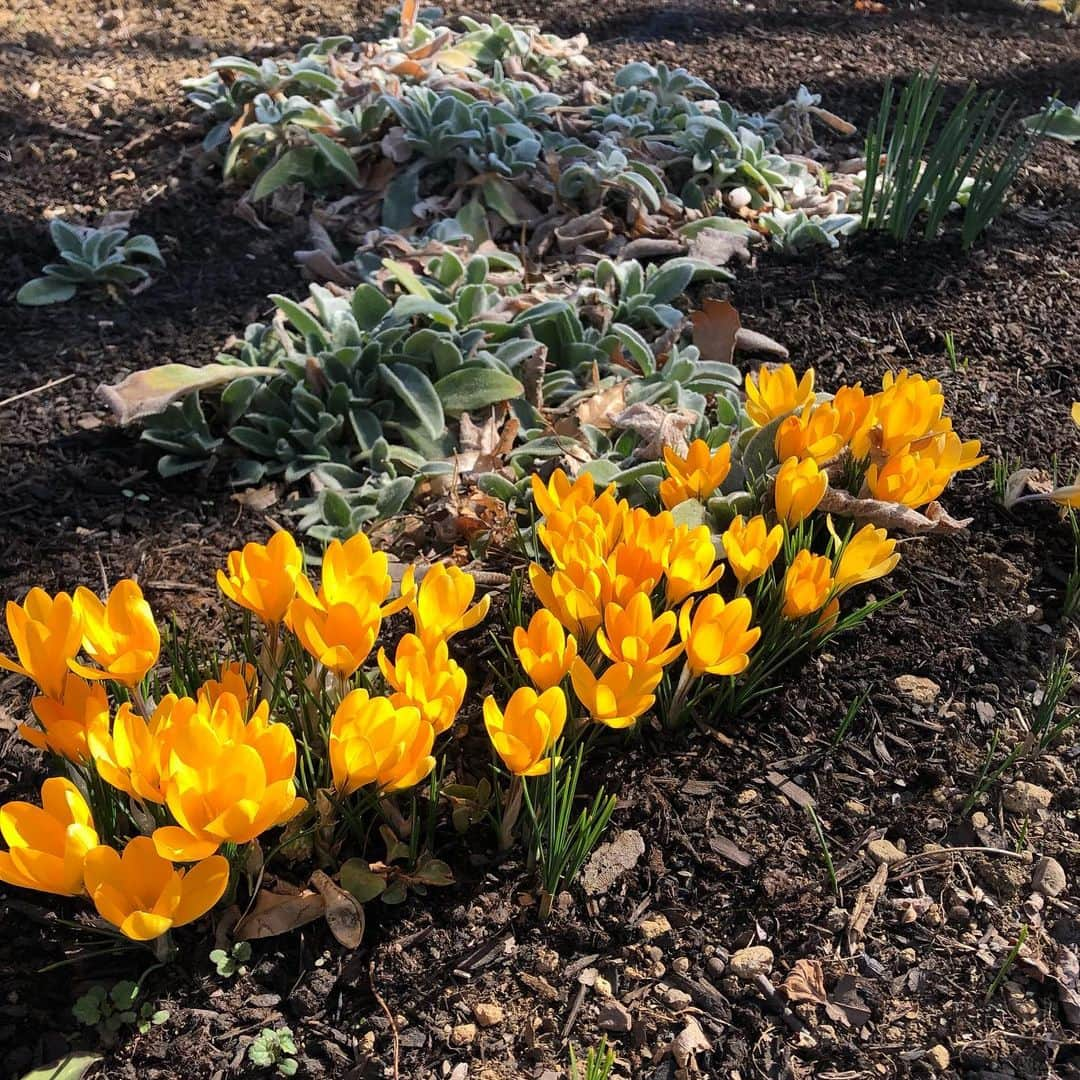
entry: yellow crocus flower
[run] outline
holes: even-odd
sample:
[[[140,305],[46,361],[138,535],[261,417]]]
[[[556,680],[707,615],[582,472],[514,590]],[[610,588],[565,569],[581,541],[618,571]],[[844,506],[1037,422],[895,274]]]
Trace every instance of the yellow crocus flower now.
[[[775,439],[775,450],[778,460],[783,461],[793,456],[799,459],[812,458],[820,465],[827,463],[839,455],[848,443],[848,436],[842,425],[844,418],[831,402],[823,402],[816,405],[808,405],[800,412],[787,417],[777,428]]]
[[[91,732],[108,733],[110,710],[105,688],[99,683],[92,683],[70,675],[67,681],[62,702],[43,696],[36,696],[31,703],[32,709],[41,726],[40,730],[24,724],[19,726],[19,732],[26,741],[41,749],[47,749],[76,764],[85,764],[91,757],[88,739]]]
[[[637,667],[646,666],[662,668],[672,661],[682,650],[681,643],[668,647],[676,629],[676,614],[670,610],[655,618],[648,594],[640,592],[631,597],[625,607],[613,602],[606,605],[604,624],[596,633],[596,643],[603,655],[613,662],[624,662]]]
[[[303,570],[303,554],[290,533],[282,529],[274,534],[266,544],[248,543],[241,549],[228,553],[226,571],[217,571],[217,583],[222,593],[236,604],[250,611],[269,626],[277,625],[284,619],[296,591],[296,583]]]
[[[88,853],[85,862],[85,888],[101,916],[134,941],[152,941],[171,929],[195,921],[211,909],[223,896],[229,880],[229,863],[222,855],[212,855],[185,872],[157,853],[153,840],[139,835],[128,842],[122,855],[109,846],[99,846]]]
[[[571,666],[571,679],[576,696],[594,721],[615,729],[628,728],[653,705],[655,698],[653,692],[662,678],[663,670],[654,667],[620,662],[610,665],[598,679],[589,666],[579,656]]]
[[[544,607],[534,613],[527,628],[518,626],[514,628],[513,639],[514,649],[523,670],[538,690],[545,691],[559,684],[568,675],[571,665],[577,654],[577,643],[574,635],[566,633],[565,629],[553,613]]]
[[[438,641],[430,650],[415,634],[406,634],[398,641],[392,665],[384,649],[379,649],[378,664],[385,679],[395,692],[389,699],[395,707],[411,706],[417,709],[424,720],[431,724],[437,736],[452,726],[462,705],[467,683],[465,672],[450,656],[446,641]]]
[[[713,453],[704,439],[696,439],[690,445],[685,456],[680,456],[673,448],[664,445],[663,453],[668,477],[660,483],[659,492],[662,503],[669,510],[689,499],[704,501],[720,486],[729,474],[731,466],[731,445],[726,443]]]
[[[54,598],[36,586],[28,592],[21,606],[10,600],[6,606],[7,627],[15,647],[17,662],[0,653],[0,667],[32,679],[44,695],[55,700],[63,700],[70,662],[78,653],[82,639],[82,619],[69,594],[60,591]]]
[[[782,612],[785,618],[793,620],[803,618],[823,608],[833,589],[831,560],[804,549],[798,552],[785,573]]]
[[[761,636],[761,628],[749,626],[753,611],[750,601],[744,596],[727,602],[717,593],[711,593],[703,598],[695,609],[693,600],[687,600],[679,613],[679,628],[686,652],[686,665],[691,677],[700,677],[706,673],[718,676],[732,676],[742,673],[749,665],[749,653]]]
[[[774,419],[801,408],[814,401],[814,369],[809,367],[798,381],[790,364],[783,364],[771,369],[765,365],[760,368],[756,378],[750,372],[745,376],[746,411],[751,421],[758,426],[764,426]]]
[[[722,541],[729,565],[739,582],[744,587],[761,577],[769,568],[777,557],[783,542],[783,528],[779,525],[769,529],[762,515],[757,515],[746,521],[740,514],[731,523],[723,535]]]
[[[456,565],[439,562],[430,566],[413,595],[414,568],[410,566],[403,577],[402,594],[409,597],[408,606],[412,614],[417,636],[427,645],[448,640],[458,633],[473,628],[486,617],[490,604],[490,595],[483,596],[478,603],[470,607],[475,592],[476,584],[474,577]]]
[[[552,764],[551,751],[563,732],[567,716],[567,704],[563,689],[554,685],[539,694],[530,687],[521,687],[512,694],[504,710],[500,708],[493,696],[488,696],[483,703],[484,723],[493,746],[508,770],[516,776],[539,776],[548,774]]]
[[[63,896],[76,896],[82,892],[84,864],[87,854],[99,844],[89,808],[83,796],[71,781],[56,776],[44,781],[41,788],[41,808],[22,801],[10,802],[0,807],[0,833],[8,846],[8,851],[0,851],[0,880],[8,884]]]
[[[422,718],[418,709],[410,706],[397,706],[387,697],[371,697],[365,690],[359,689],[347,694],[334,714],[329,735],[329,753],[334,785],[340,793],[347,795],[372,783],[379,792],[390,792],[412,787],[428,776],[434,766],[434,758],[431,754],[435,733],[432,725]]]
[[[668,551],[664,575],[666,580],[665,598],[668,605],[676,606],[693,593],[701,592],[712,587],[724,574],[724,564],[717,561],[717,552],[708,526],[702,525],[697,527],[680,526],[676,528]]]
[[[790,528],[797,526],[817,508],[828,486],[828,475],[821,470],[812,457],[801,461],[796,457],[790,457],[783,462],[775,479],[774,500],[777,517]]]
[[[81,587],[75,593],[73,603],[82,623],[83,649],[101,668],[93,668],[73,660],[68,666],[82,677],[90,679],[112,679],[128,687],[137,687],[157,662],[160,651],[160,635],[151,609],[137,583],[130,579],[123,579],[114,586],[104,603],[88,589]]]
[[[844,546],[837,560],[834,578],[837,591],[841,592],[884,576],[891,572],[899,561],[900,555],[895,551],[896,541],[888,537],[886,530],[867,524],[854,534]]]

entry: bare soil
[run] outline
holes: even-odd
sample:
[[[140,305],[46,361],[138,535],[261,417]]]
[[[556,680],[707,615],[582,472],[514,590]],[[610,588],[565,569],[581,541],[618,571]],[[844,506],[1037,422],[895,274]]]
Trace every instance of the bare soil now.
[[[146,1035],[129,1034],[106,1052],[109,1078],[206,1078],[256,1075],[243,1055],[259,1027],[287,1023],[296,1034],[304,1077],[515,1078],[565,1075],[568,1041],[586,1047],[624,1016],[603,992],[605,978],[631,1029],[613,1032],[621,1077],[681,1077],[669,1045],[694,1017],[712,1048],[696,1058],[706,1077],[1072,1076],[1077,1074],[1075,1017],[1059,1000],[1059,967],[1080,942],[1077,748],[1074,738],[995,784],[974,817],[959,814],[997,727],[1014,740],[1051,657],[1078,636],[1060,617],[1069,535],[1052,511],[1007,515],[989,498],[989,466],[949,490],[950,511],[975,520],[962,537],[908,542],[891,583],[905,594],[862,631],[800,671],[740,725],[674,735],[652,731],[596,760],[597,773],[622,794],[610,838],[637,829],[645,854],[606,893],[568,898],[548,928],[538,929],[525,868],[474,843],[446,841],[458,884],[393,909],[371,904],[365,944],[346,954],[321,927],[259,944],[249,973],[228,983],[212,972],[208,929],[181,931],[181,963],[150,975],[144,993],[171,1017]],[[113,304],[91,295],[52,309],[0,308],[0,400],[66,377],[65,383],[0,407],[0,595],[19,598],[34,583],[53,589],[137,574],[156,609],[187,624],[213,625],[213,571],[228,548],[267,531],[264,518],[233,501],[217,477],[164,483],[134,437],[113,427],[92,390],[150,362],[209,360],[226,337],[266,310],[267,292],[304,293],[289,232],[261,233],[232,213],[236,197],[196,166],[200,129],[176,85],[217,55],[289,48],[318,33],[370,34],[379,10],[368,2],[132,0],[122,8],[60,0],[8,0],[0,11],[0,281],[11,293],[49,258],[46,215],[137,209],[136,227],[158,238],[169,268],[146,292]],[[1053,143],[1038,148],[1005,215],[971,256],[950,239],[900,252],[869,239],[800,263],[760,257],[730,291],[745,324],[777,337],[828,386],[908,365],[942,380],[958,429],[996,457],[1042,466],[1080,454],[1067,407],[1080,393],[1080,195],[1077,151]],[[494,2],[497,11],[592,39],[600,81],[629,58],[666,59],[704,75],[740,107],[769,107],[806,82],[836,112],[863,126],[875,110],[884,77],[937,64],[957,95],[971,76],[1016,98],[1023,115],[1059,89],[1072,101],[1080,84],[1079,32],[1040,12],[989,2],[929,3],[866,16],[835,0],[552,3]],[[17,1076],[97,1037],[74,1022],[69,1008],[90,984],[138,976],[132,960],[77,962],[44,976],[38,970],[69,956],[68,904],[0,890],[0,1075]],[[731,954],[758,943],[772,949],[774,987],[801,958],[820,962],[834,1009],[783,1001],[732,971]],[[18,679],[0,679],[0,795],[22,796],[40,780],[40,761],[13,733],[27,696]],[[875,871],[864,846],[882,836],[919,856],[893,869],[855,950],[847,943],[852,916]],[[1026,815],[1004,808],[1003,789],[1019,778],[1051,790],[1051,808]],[[1032,897],[1031,867],[1044,854],[1060,861],[1070,886],[1056,898]],[[837,873],[835,891],[804,807],[812,799]],[[923,705],[895,682],[908,674],[932,680],[941,692]],[[1023,957],[985,1000],[1023,926],[1030,928]],[[502,1022],[469,1031],[476,1004],[498,1003]],[[870,695],[845,738],[835,738],[848,704],[864,690]],[[490,658],[481,639],[469,653],[477,686],[483,684]],[[963,362],[953,370],[945,356],[944,332],[953,332]]]

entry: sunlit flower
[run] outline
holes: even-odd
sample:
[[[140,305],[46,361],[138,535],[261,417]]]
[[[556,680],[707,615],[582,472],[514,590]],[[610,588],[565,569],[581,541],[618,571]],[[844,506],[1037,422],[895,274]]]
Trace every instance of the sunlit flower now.
[[[105,688],[99,683],[93,683],[71,676],[67,681],[62,702],[42,695],[35,697],[30,705],[41,726],[40,730],[25,724],[19,726],[19,732],[28,742],[41,749],[47,749],[74,763],[83,764],[91,758],[88,737],[90,732],[108,733],[110,709]]]
[[[690,445],[685,457],[678,455],[674,449],[665,445],[663,451],[667,477],[660,483],[659,492],[663,504],[668,510],[689,499],[706,500],[725,480],[731,468],[731,444],[725,443],[714,453],[703,439],[696,439]]]
[[[815,627],[811,634],[811,639],[816,642],[825,634],[833,629],[838,622],[840,607],[840,600],[838,596],[834,596],[824,608],[819,616]]]
[[[324,603],[305,579],[300,578],[296,595],[289,609],[288,619],[293,632],[310,655],[343,679],[351,676],[367,659],[380,631],[383,615],[377,593],[369,592],[370,584],[362,579],[355,582],[348,598],[329,604]]]
[[[722,540],[728,563],[741,585],[746,586],[761,577],[769,568],[777,557],[783,542],[783,528],[778,525],[769,530],[762,515],[757,515],[745,521],[740,514],[731,523],[723,535]]]
[[[873,497],[882,501],[893,502],[913,507],[920,507],[939,497],[956,473],[975,467],[987,459],[979,454],[980,442],[976,440],[962,442],[954,432],[948,431],[922,440],[896,452],[881,465],[871,464],[866,475],[867,487]]]
[[[42,807],[20,801],[10,802],[0,807],[0,833],[8,846],[8,851],[0,851],[0,880],[8,884],[64,896],[74,896],[82,893],[84,861],[88,852],[99,844],[89,807],[76,786],[65,778],[54,777],[44,781],[41,788]]]
[[[474,627],[486,617],[490,604],[490,596],[486,595],[470,608],[476,585],[474,577],[455,565],[438,562],[429,567],[408,605],[413,617],[417,636],[427,645],[448,640],[456,634]],[[411,594],[413,588],[414,568],[410,566],[406,571],[402,584],[402,595]]]
[[[229,880],[229,863],[222,855],[211,855],[187,871],[175,869],[171,862],[158,854],[150,837],[138,836],[128,841],[121,856],[109,846],[97,846],[85,858],[85,884],[87,892],[101,916],[132,940],[147,941],[157,938],[171,929],[195,921],[211,909],[223,896]]]
[[[201,709],[181,723],[174,722],[169,731],[170,757],[165,787],[166,803],[177,825],[157,828],[152,836],[159,855],[173,861],[198,861],[214,853],[223,843],[245,844],[270,828],[287,823],[308,805],[297,794],[294,780],[296,749],[294,737],[286,725],[268,721],[268,704],[264,701],[245,725],[237,700],[227,693],[216,702],[209,716]]]
[[[521,687],[512,694],[504,710],[500,709],[494,697],[488,695],[483,704],[483,717],[490,740],[508,770],[517,776],[545,776],[552,767],[551,751],[563,732],[567,716],[567,703],[563,690],[556,685],[539,694],[530,687]]]
[[[837,415],[837,429],[852,446],[856,457],[865,456],[865,448],[860,454],[854,450],[854,446],[862,444],[873,417],[874,397],[865,393],[860,384],[842,386],[837,390],[831,403]]]
[[[679,605],[688,595],[710,589],[724,574],[724,564],[717,561],[717,552],[708,525],[703,525],[693,528],[682,526],[676,527],[668,552],[665,570],[665,600],[671,606]]]
[[[211,707],[225,694],[230,694],[243,706],[245,715],[250,711],[250,705],[255,699],[258,689],[258,672],[254,665],[241,662],[226,662],[221,665],[218,679],[205,681],[196,693],[200,704],[204,702]]]
[[[905,368],[897,374],[886,372],[882,381],[882,391],[875,395],[869,424],[854,439],[852,447],[856,456],[865,456],[872,451],[888,456],[926,435],[951,429],[951,422],[942,415],[944,400],[939,381],[908,372]]]
[[[589,666],[579,657],[571,667],[571,678],[576,696],[593,720],[615,729],[628,728],[653,705],[655,698],[653,692],[662,678],[662,670],[653,667],[635,665],[623,662],[612,664],[597,678]]]
[[[157,662],[160,651],[160,635],[151,609],[137,583],[127,578],[118,582],[110,592],[105,603],[85,587],[78,588],[72,602],[81,619],[83,636],[82,645],[88,656],[101,667],[93,668],[73,660],[68,663],[71,670],[88,679],[113,679],[129,687],[137,686]]]
[[[296,591],[296,582],[303,569],[303,555],[292,536],[287,531],[282,530],[274,533],[266,545],[247,543],[242,550],[229,552],[226,571],[219,570],[217,574],[218,586],[224,595],[238,605],[252,612],[268,625],[276,625],[283,620]]]
[[[783,461],[793,456],[799,459],[812,458],[820,465],[827,463],[839,455],[847,443],[848,436],[841,424],[843,418],[831,402],[823,402],[816,405],[807,405],[799,412],[787,417],[776,430],[775,449],[778,460]]]
[[[836,589],[841,592],[884,576],[891,572],[900,559],[899,553],[895,552],[896,541],[889,538],[885,529],[867,524],[851,537],[840,554],[834,574]]]
[[[431,724],[423,720],[418,710],[410,706],[395,706],[387,697],[372,697],[363,689],[351,691],[343,700],[334,715],[329,735],[329,753],[334,784],[340,793],[349,794],[369,784],[374,784],[378,790],[388,792],[411,787],[428,776],[434,766],[434,759],[431,753],[435,734]]]
[[[439,641],[429,649],[415,634],[405,634],[397,643],[393,665],[383,648],[378,653],[379,667],[388,684],[396,691],[389,700],[396,707],[411,706],[416,708],[424,720],[431,724],[437,736],[452,726],[464,699],[467,682],[466,673],[450,656],[446,641]]]
[[[557,511],[562,510],[570,512],[593,503],[595,499],[595,486],[591,474],[583,472],[571,483],[563,469],[555,469],[546,485],[537,474],[533,474],[531,480],[532,492],[538,509],[545,517],[549,517]]]
[[[603,627],[597,630],[596,643],[602,653],[612,662],[624,662],[637,666],[664,667],[682,651],[681,643],[669,648],[676,629],[676,614],[671,610],[655,618],[649,597],[646,593],[636,593],[624,608],[616,603],[609,603],[606,607]]]
[[[572,663],[577,654],[577,644],[573,634],[567,634],[563,626],[551,611],[541,608],[534,613],[527,628],[516,626],[513,635],[513,646],[522,669],[538,690],[545,691],[559,684],[568,674]]]
[[[716,592],[704,597],[694,610],[694,600],[687,600],[679,613],[679,628],[686,652],[686,666],[694,678],[707,674],[720,676],[741,674],[749,665],[749,653],[761,636],[761,628],[749,626],[753,612],[751,602],[744,596],[727,602]]]
[[[774,419],[801,408],[814,400],[814,369],[809,367],[798,381],[790,364],[783,364],[771,369],[762,365],[755,379],[749,372],[745,378],[746,404],[747,415],[755,425],[764,426]]]
[[[0,667],[32,679],[43,694],[55,700],[62,700],[69,670],[69,661],[78,654],[82,638],[81,618],[70,596],[62,591],[52,598],[43,590],[35,587],[29,590],[21,606],[10,600],[6,606],[7,627],[15,647],[17,662],[0,653]]]
[[[579,642],[591,637],[602,620],[601,610],[603,586],[597,572],[580,563],[571,564],[566,570],[557,570],[549,574],[537,562],[529,565],[530,582],[538,599]]]
[[[798,551],[785,573],[782,612],[785,617],[793,620],[805,617],[821,609],[826,603],[833,588],[831,560],[804,549]]]
[[[795,527],[817,508],[828,486],[828,477],[811,457],[801,461],[795,457],[789,457],[781,466],[775,479],[774,498],[777,517],[791,528]]]

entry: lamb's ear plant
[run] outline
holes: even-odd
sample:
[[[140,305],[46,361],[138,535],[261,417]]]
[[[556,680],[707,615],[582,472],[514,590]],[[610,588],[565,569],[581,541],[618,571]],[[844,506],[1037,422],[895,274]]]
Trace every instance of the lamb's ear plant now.
[[[84,285],[129,286],[149,279],[147,264],[161,268],[164,262],[155,240],[146,233],[130,237],[126,227],[109,227],[95,228],[73,225],[57,218],[50,221],[50,234],[62,261],[48,264],[43,268],[42,276],[27,282],[16,294],[17,303],[28,306],[40,306],[66,301],[72,298],[79,287]]]
[[[1043,110],[1025,118],[1022,122],[1026,128],[1032,131],[1042,130],[1043,136],[1069,143],[1080,143],[1080,102],[1071,107],[1057,98],[1051,98]]]

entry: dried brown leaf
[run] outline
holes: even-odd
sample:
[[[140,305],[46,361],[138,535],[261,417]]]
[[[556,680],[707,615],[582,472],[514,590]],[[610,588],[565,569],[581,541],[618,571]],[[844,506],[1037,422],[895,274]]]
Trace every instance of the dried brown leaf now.
[[[325,901],[318,892],[307,891],[294,895],[277,893],[264,889],[259,892],[252,910],[238,924],[234,935],[237,940],[254,940],[286,933],[323,917],[325,910]]]
[[[688,447],[686,432],[697,418],[695,413],[681,409],[668,411],[661,406],[638,402],[614,418],[614,426],[636,432],[642,441],[634,452],[634,458],[639,461],[660,460],[664,446],[669,446],[684,455]]]
[[[972,519],[953,519],[938,502],[931,502],[922,512],[899,504],[855,497],[842,490],[829,487],[818,507],[822,511],[849,517],[887,529],[912,535],[923,535],[937,533],[953,533],[964,530]]]
[[[704,260],[716,266],[724,266],[733,260],[739,263],[746,263],[750,261],[749,234],[718,229],[705,228],[700,230],[690,239],[687,253],[690,257]]]
[[[712,1046],[695,1018],[691,1018],[685,1027],[673,1041],[670,1047],[671,1053],[675,1060],[677,1066],[681,1069],[696,1067],[695,1058],[697,1054],[711,1050]]]
[[[280,491],[272,484],[267,484],[256,488],[252,488],[231,494],[231,499],[246,508],[256,511],[263,511],[275,505],[280,500]]]
[[[693,325],[693,343],[700,351],[702,360],[709,362],[731,363],[734,352],[736,339],[741,324],[737,309],[729,302],[707,297],[703,303],[702,309],[692,312],[690,317]]]
[[[624,412],[626,408],[625,402],[627,382],[618,382],[607,388],[600,390],[582,402],[577,408],[576,413],[579,424],[589,424],[602,430],[610,430],[614,425],[614,418]]]
[[[880,863],[871,881],[860,890],[855,899],[847,930],[847,945],[849,954],[854,955],[862,940],[877,903],[884,891],[888,875],[888,864]]]
[[[363,907],[356,898],[336,884],[322,870],[315,870],[311,876],[311,883],[324,901],[327,925],[336,940],[345,948],[354,949],[358,947],[362,939],[365,927],[365,917]]]

